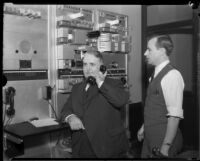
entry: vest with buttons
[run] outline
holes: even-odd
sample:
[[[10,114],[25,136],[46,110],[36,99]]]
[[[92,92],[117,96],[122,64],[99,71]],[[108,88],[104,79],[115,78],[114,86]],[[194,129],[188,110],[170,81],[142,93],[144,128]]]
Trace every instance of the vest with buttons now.
[[[147,97],[145,102],[144,115],[144,124],[145,126],[149,126],[161,124],[166,124],[167,122],[167,116],[166,118],[167,110],[166,105],[164,97],[162,90],[161,83],[162,78],[171,70],[174,69],[170,64],[167,64],[158,74],[151,82],[148,87],[147,92]]]

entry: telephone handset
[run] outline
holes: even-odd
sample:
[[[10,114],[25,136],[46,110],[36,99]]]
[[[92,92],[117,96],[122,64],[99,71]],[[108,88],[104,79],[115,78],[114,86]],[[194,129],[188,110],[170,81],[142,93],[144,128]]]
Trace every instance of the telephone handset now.
[[[91,85],[95,85],[96,84],[96,80],[93,76],[89,76],[87,79],[87,83],[89,83]],[[106,70],[106,66],[105,65],[101,65],[100,67],[100,71],[104,74]]]

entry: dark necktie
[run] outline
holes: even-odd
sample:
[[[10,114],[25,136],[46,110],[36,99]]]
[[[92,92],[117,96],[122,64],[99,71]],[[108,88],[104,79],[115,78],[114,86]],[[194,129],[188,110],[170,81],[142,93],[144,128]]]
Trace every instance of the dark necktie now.
[[[96,85],[92,85],[87,89],[89,90],[85,91],[83,98],[83,106],[86,111],[88,107],[92,100],[98,93],[98,89]]]
[[[152,82],[154,78],[155,70],[155,68],[152,73],[150,82]]]

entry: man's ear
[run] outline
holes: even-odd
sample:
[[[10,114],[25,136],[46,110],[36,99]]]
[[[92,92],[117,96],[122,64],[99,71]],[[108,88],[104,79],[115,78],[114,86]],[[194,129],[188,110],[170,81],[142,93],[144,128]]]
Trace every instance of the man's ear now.
[[[166,55],[166,49],[162,47],[163,48],[159,48],[159,49],[161,53],[165,53]]]

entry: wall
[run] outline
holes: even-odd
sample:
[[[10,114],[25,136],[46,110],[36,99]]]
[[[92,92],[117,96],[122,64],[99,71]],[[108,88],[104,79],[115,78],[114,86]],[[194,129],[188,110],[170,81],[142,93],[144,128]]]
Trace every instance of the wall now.
[[[178,21],[190,19],[192,18],[192,8],[187,5],[152,5],[148,7],[147,11],[148,19],[147,17],[147,22],[148,26],[160,24],[176,21]]]

